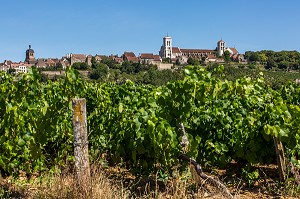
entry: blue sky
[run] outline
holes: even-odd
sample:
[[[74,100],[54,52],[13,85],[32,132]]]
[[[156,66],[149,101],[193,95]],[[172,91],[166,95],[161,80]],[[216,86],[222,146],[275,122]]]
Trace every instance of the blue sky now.
[[[177,0],[154,0],[150,1],[132,0],[47,0],[1,0],[0,19],[0,62],[6,60],[21,61],[25,60],[25,52],[29,44],[31,44],[37,58],[56,57],[60,58],[68,53],[99,54],[121,54],[125,51],[132,51],[137,54],[149,52],[157,54],[162,44],[162,39],[167,33],[173,37],[173,46],[184,48],[194,48],[215,49],[217,40],[224,39],[229,47],[235,47],[242,53],[248,50],[254,51],[268,49],[277,51],[284,50],[295,50],[300,51],[300,0],[294,0],[216,0],[210,1],[191,0],[187,1]]]

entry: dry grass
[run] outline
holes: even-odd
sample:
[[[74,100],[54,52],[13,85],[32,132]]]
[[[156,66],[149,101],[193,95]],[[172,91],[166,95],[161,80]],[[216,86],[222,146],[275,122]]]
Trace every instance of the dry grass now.
[[[104,199],[127,199],[131,198],[148,199],[170,199],[207,198],[221,198],[219,194],[210,193],[203,187],[197,187],[191,179],[191,173],[179,176],[164,183],[158,180],[158,176],[138,179],[127,171],[119,168],[109,168],[108,170],[98,169],[92,169],[92,189],[90,197],[83,197],[79,192],[76,186],[74,175],[70,174],[72,172],[65,172],[65,174],[48,174],[44,176],[34,177],[34,176],[29,179],[22,175],[17,180],[13,180],[11,177],[0,180],[0,198],[15,198],[38,199],[56,199],[61,198],[66,199],[81,198]]]
[[[162,182],[158,175],[138,178],[139,177],[133,175],[125,169],[109,167],[107,170],[100,166],[94,166],[92,169],[92,189],[90,198],[81,196],[76,186],[76,182],[74,177],[70,171],[63,172],[62,174],[49,174],[37,177],[32,175],[29,179],[22,173],[17,180],[14,180],[10,177],[2,179],[0,175],[0,198],[14,198],[37,199],[56,199],[60,198],[67,199],[76,198],[109,199],[129,199],[133,198],[146,199],[180,199],[213,198],[224,198],[218,190],[204,182],[200,186],[191,178],[195,178],[194,174],[191,170],[187,170],[184,174],[175,174],[176,177]],[[290,190],[298,192],[290,194],[295,197],[290,197],[279,195],[272,195],[259,191],[262,190],[261,185],[257,185],[258,189],[249,190],[244,187],[241,182],[238,186],[229,186],[231,193],[237,198],[298,198],[297,193],[299,193],[296,187]]]
[[[107,178],[103,171],[98,170],[93,172],[92,181],[92,185],[91,196],[87,197],[82,196],[78,189],[76,185],[76,181],[73,174],[72,176],[70,173],[62,175],[57,175],[53,177],[45,177],[50,180],[43,182],[37,190],[33,192],[29,198],[35,199],[36,198],[44,199],[48,198],[52,199],[61,198],[69,199],[78,198],[107,199],[125,199],[129,198],[129,191],[121,185],[116,185],[113,181]]]
[[[5,179],[0,180],[0,198],[15,198],[38,199],[57,199],[61,198],[68,199],[84,198],[77,189],[75,180],[74,175],[69,173],[65,174],[48,174],[44,176],[32,179],[19,178],[18,180],[14,180],[10,177]],[[92,185],[91,197],[87,198],[98,199],[125,199],[129,198],[129,192],[123,187],[115,184],[105,176],[103,172],[97,170],[92,177]]]

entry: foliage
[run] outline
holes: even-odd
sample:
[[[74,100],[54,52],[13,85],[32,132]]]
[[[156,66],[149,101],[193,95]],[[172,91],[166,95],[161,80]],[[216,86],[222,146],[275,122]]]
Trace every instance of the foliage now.
[[[250,77],[251,79],[255,79],[261,76],[260,74],[263,74],[264,79],[264,83],[268,85],[272,88],[276,90],[280,89],[283,85],[287,85],[291,82],[295,82],[296,79],[300,79],[300,73],[294,72],[280,71],[282,70],[276,71],[278,70],[261,70],[257,69],[256,70],[257,66],[255,63],[250,63],[247,69],[244,65],[239,65],[238,68],[231,66],[225,65],[224,68],[222,75],[216,74],[214,74],[218,77],[232,81],[236,81],[238,79],[245,77]],[[218,65],[207,66],[207,71],[213,72],[218,66]]]
[[[188,64],[191,65],[195,66],[200,64],[199,60],[195,59],[191,57],[189,57],[187,61]]]
[[[171,63],[171,58],[163,58],[162,61],[164,63]]]
[[[9,173],[16,173],[21,169],[28,173],[47,169],[55,165],[73,164],[73,144],[71,98],[78,97],[83,97],[87,99],[87,106],[90,156],[92,161],[96,161],[105,154],[112,163],[124,162],[136,171],[148,172],[158,167],[167,170],[178,164],[178,156],[181,151],[180,141],[182,133],[178,128],[178,123],[182,122],[186,129],[190,142],[187,153],[207,168],[214,165],[225,166],[233,160],[250,164],[257,163],[269,163],[275,161],[275,154],[273,138],[278,137],[290,152],[291,156],[298,155],[300,148],[300,110],[299,106],[300,88],[293,84],[289,84],[277,90],[272,89],[266,85],[261,75],[257,79],[241,78],[231,81],[219,78],[223,74],[224,68],[220,67],[213,69],[211,73],[200,67],[186,66],[185,71],[186,75],[184,79],[171,82],[159,87],[136,84],[127,79],[124,84],[85,82],[80,79],[77,70],[67,69],[65,78],[52,82],[41,83],[40,78],[36,70],[32,69],[29,74],[25,74],[19,79],[2,72],[0,76],[0,169]],[[255,178],[256,174],[249,177],[250,180]]]
[[[225,62],[228,62],[226,63],[230,62],[230,53],[227,49],[224,53],[224,58]]]
[[[251,62],[259,62],[264,65],[267,69],[274,68],[285,69],[294,70],[298,70],[300,65],[300,53],[296,51],[283,51],[277,52],[269,50],[261,50],[263,51],[252,52],[254,51],[249,51],[245,52],[245,58],[249,60]]]
[[[72,66],[74,69],[81,70],[86,70],[90,68],[90,67],[87,63],[83,62],[77,62],[72,65]]]
[[[97,64],[93,65],[93,68],[89,76],[92,79],[99,80],[103,80],[101,81],[105,80],[108,74],[108,69],[107,65],[100,63],[95,63]]]

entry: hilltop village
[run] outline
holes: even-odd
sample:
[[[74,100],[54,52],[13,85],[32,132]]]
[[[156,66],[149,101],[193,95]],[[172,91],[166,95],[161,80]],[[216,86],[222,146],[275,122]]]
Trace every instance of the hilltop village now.
[[[124,52],[122,56],[114,55],[97,55],[75,54],[71,53],[66,55],[61,58],[35,58],[35,52],[30,45],[26,52],[25,59],[24,61],[16,62],[9,60],[4,60],[4,62],[0,64],[0,70],[5,71],[14,70],[12,71],[26,73],[28,68],[34,66],[41,69],[46,68],[55,70],[56,69],[64,69],[68,66],[71,66],[76,63],[85,63],[90,66],[92,65],[92,59],[98,62],[105,58],[109,58],[119,64],[122,64],[123,62],[138,63],[138,62],[143,63],[149,64],[156,65],[158,70],[169,69],[174,68],[174,65],[184,65],[188,63],[189,59],[201,60],[206,63],[224,63],[224,55],[226,51],[229,54],[231,61],[240,62],[245,62],[244,55],[239,53],[236,48],[227,47],[225,41],[221,40],[217,42],[217,46],[213,49],[186,49],[178,47],[174,47],[173,45],[172,37],[168,36],[163,38],[163,43],[160,49],[159,54],[147,53],[141,53],[137,56],[134,52]]]

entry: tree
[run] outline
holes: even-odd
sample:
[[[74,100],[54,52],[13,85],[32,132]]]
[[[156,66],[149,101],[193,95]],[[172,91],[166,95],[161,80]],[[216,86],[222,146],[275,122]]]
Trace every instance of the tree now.
[[[171,59],[169,58],[163,58],[162,61],[164,63],[171,63]]]
[[[62,70],[63,68],[63,66],[61,62],[60,62],[56,64],[55,69],[56,70]]]
[[[227,49],[224,53],[224,61],[228,63],[229,61],[230,63],[230,53]]]
[[[260,56],[259,58],[259,52],[247,51],[245,53],[245,58],[252,62],[259,61]]]
[[[289,67],[289,62],[287,61],[280,61],[278,64],[278,68],[281,69],[288,69]]]
[[[72,66],[74,69],[81,70],[86,70],[90,68],[88,64],[84,62],[77,62],[72,65]]]
[[[277,63],[273,60],[275,59],[269,57],[267,61],[267,63],[265,67],[267,69],[272,69],[274,67],[278,67]]]
[[[266,55],[267,54],[261,53],[259,55],[259,60],[263,63],[267,62],[268,58]]]
[[[196,65],[200,65],[200,62],[198,60],[191,57],[189,57],[187,61],[188,64],[190,65],[194,65],[195,66]]]
[[[10,74],[14,74],[16,71],[17,70],[13,68],[9,68],[7,72]]]
[[[93,56],[91,60],[92,66],[92,68],[95,68],[97,62],[95,58],[95,56]]]
[[[131,74],[135,72],[135,68],[130,62],[126,61],[122,63],[122,72],[124,72],[128,74]]]
[[[98,63],[95,65],[95,69],[92,69],[92,70],[89,76],[90,76],[91,79],[99,80],[103,81],[107,77],[108,71],[108,66],[102,63]]]

